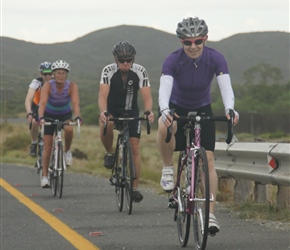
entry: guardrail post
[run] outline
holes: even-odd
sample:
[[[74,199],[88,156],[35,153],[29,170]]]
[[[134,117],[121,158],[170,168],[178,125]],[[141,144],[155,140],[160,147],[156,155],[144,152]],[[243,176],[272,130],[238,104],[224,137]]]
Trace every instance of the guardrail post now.
[[[236,182],[234,178],[223,177],[219,177],[218,185],[218,189],[219,193],[217,194],[217,198],[215,198],[219,201],[232,201],[234,196],[234,187]]]
[[[277,198],[277,207],[281,209],[290,208],[290,187],[287,187],[279,185],[278,187]]]
[[[238,179],[237,178],[236,183],[234,190],[234,202],[239,203],[248,201],[252,201],[254,198],[254,182],[252,181],[240,179]]]
[[[273,197],[272,193],[273,187],[271,184],[266,184],[266,185],[258,183],[255,183],[254,192],[255,202],[258,203],[266,203],[273,204]]]

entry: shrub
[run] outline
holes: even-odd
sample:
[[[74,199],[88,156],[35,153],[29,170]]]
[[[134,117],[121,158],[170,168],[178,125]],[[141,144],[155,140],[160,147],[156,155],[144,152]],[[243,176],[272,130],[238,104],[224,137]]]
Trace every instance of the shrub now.
[[[25,134],[27,133],[23,134],[14,135],[10,137],[6,138],[5,142],[3,144],[3,153],[5,154],[6,151],[13,150],[22,150],[26,149],[28,144],[30,140],[30,138],[29,134]]]

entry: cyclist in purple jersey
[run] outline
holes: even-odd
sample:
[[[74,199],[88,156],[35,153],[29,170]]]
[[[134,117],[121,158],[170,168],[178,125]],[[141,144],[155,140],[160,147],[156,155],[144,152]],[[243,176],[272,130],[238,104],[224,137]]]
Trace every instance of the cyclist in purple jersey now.
[[[65,61],[59,60],[55,62],[51,66],[54,79],[45,83],[42,89],[40,99],[40,104],[38,112],[39,118],[41,124],[45,123],[45,118],[57,119],[61,121],[68,121],[72,119],[72,111],[73,109],[75,120],[81,120],[80,116],[79,97],[78,87],[76,83],[66,79],[71,66]],[[44,131],[44,147],[42,155],[42,172],[41,187],[45,188],[49,187],[48,172],[48,168],[52,146],[53,140],[53,134],[56,126],[45,126]],[[65,143],[64,154],[67,166],[72,164],[72,154],[70,149],[73,138],[73,126],[64,126],[64,138]]]
[[[199,114],[204,113],[209,116],[213,115],[211,105],[210,86],[215,75],[220,89],[225,111],[225,115],[229,118],[228,113],[230,109],[234,109],[234,94],[232,88],[226,60],[221,53],[211,48],[205,47],[208,36],[208,27],[203,19],[189,17],[179,22],[177,26],[176,33],[182,45],[182,48],[170,54],[165,60],[163,64],[159,90],[159,102],[160,116],[158,121],[157,146],[163,161],[162,178],[161,176],[160,184],[164,191],[171,192],[174,187],[174,169],[172,157],[174,151],[179,151],[185,149],[185,137],[183,131],[183,123],[174,121],[170,115],[170,109],[175,108],[175,115],[187,115],[189,111],[195,111]],[[218,179],[214,166],[215,131],[215,127],[214,123],[203,124],[201,135],[201,145],[205,148],[207,155],[209,168],[210,186],[210,190],[215,199],[216,198]],[[220,227],[214,215],[215,201],[210,203],[210,213],[209,228],[213,231],[218,232]],[[172,124],[172,133],[176,136],[172,136],[170,142],[166,144],[165,140],[167,129]],[[235,110],[235,115],[234,124],[237,124],[239,116]]]
[[[143,99],[144,111],[150,111],[149,117],[149,122],[153,123],[154,119],[154,115],[152,111],[153,102],[152,101],[151,90],[148,75],[146,69],[142,66],[134,63],[136,52],[134,45],[126,41],[121,41],[114,46],[113,51],[115,62],[104,67],[101,77],[99,89],[99,96],[98,101],[100,113],[99,121],[101,140],[106,152],[104,159],[104,166],[109,169],[113,168],[114,161],[113,144],[113,132],[114,122],[107,122],[107,132],[103,136],[104,123],[108,121],[105,113],[107,112],[114,117],[122,117],[126,113],[131,117],[139,117],[138,96],[139,89]],[[138,187],[141,165],[141,160],[139,144],[141,134],[140,125],[140,121],[131,121],[129,124],[129,138],[132,149],[133,159],[136,171],[137,178],[133,182],[133,191],[132,196],[134,202],[139,202],[144,198],[138,189]]]

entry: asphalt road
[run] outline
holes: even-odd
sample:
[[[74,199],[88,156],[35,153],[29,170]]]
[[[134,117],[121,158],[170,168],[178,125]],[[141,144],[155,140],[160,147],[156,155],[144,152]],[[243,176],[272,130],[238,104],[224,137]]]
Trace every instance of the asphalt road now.
[[[78,249],[125,250],[173,250],[180,249],[177,234],[176,225],[173,219],[173,210],[167,208],[167,195],[159,195],[148,189],[141,189],[145,199],[140,203],[134,203],[132,215],[128,215],[125,211],[118,213],[113,188],[106,179],[85,174],[65,173],[65,180],[63,198],[59,199],[52,196],[51,189],[40,189],[39,177],[33,167],[1,164],[1,178],[0,182],[1,198],[1,250],[32,250],[36,249],[47,250],[57,249],[64,250]],[[221,232],[214,237],[209,237],[206,250],[285,250],[290,249],[290,231],[277,229],[274,222],[270,227],[259,222],[242,220],[219,203],[217,207],[216,216],[221,225]],[[194,249],[192,232],[186,249]]]

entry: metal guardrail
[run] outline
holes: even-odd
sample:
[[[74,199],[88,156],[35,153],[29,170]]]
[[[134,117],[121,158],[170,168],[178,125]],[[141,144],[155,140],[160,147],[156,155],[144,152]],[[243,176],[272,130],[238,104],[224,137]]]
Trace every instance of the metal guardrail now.
[[[215,155],[215,166],[218,176],[227,177],[232,177],[236,179],[242,179],[255,181],[264,184],[272,184],[284,186],[290,186],[290,143],[258,143],[260,142],[251,143],[235,142],[229,145],[224,142],[216,142]]]

